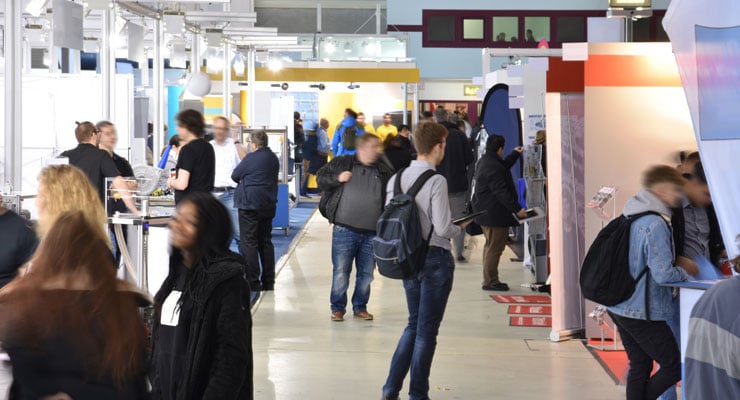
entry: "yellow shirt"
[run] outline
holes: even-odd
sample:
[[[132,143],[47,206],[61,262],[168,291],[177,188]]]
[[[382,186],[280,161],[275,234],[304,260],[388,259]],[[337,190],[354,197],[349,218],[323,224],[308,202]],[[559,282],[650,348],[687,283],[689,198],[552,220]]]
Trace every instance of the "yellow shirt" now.
[[[372,125],[367,123],[366,122],[362,128],[365,132],[366,133],[376,134],[376,133]]]
[[[385,141],[385,140],[389,135],[394,136],[398,134],[397,128],[396,126],[391,124],[391,125],[387,126],[383,125],[379,126],[376,130],[376,135],[382,140],[380,141]]]

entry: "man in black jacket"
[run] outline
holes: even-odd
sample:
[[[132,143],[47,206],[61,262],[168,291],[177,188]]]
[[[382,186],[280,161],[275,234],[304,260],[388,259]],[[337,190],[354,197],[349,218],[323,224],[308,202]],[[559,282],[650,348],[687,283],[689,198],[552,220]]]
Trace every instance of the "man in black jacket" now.
[[[470,142],[462,131],[458,129],[457,125],[448,121],[449,113],[442,109],[435,113],[435,118],[439,118],[437,122],[446,128],[448,132],[446,140],[445,155],[437,169],[448,181],[448,196],[453,220],[462,217],[466,214],[466,206],[468,191],[468,169],[474,158]],[[461,231],[458,235],[453,236],[452,241],[457,262],[467,262],[463,255],[465,232]]]
[[[364,134],[358,138],[356,154],[337,157],[317,172],[318,186],[323,192],[319,207],[322,214],[333,224],[332,247],[333,279],[330,299],[331,303],[331,321],[343,321],[346,308],[350,272],[354,261],[357,271],[355,287],[352,298],[352,304],[355,318],[372,321],[373,317],[367,310],[374,267],[374,257],[371,241],[375,234],[376,224],[384,206],[386,184],[394,172],[385,162],[379,162],[380,139],[373,134]]]
[[[516,147],[513,152],[505,158],[502,158],[505,138],[499,135],[491,135],[487,140],[485,153],[476,166],[475,181],[475,190],[472,202],[474,211],[486,211],[487,213],[476,218],[475,222],[481,225],[486,239],[483,251],[483,263],[484,275],[482,290],[509,291],[508,285],[499,280],[498,268],[500,259],[506,244],[509,228],[518,224],[513,214],[517,214],[521,218],[526,217],[526,211],[518,202],[518,197],[510,169],[516,162],[521,155],[522,147]]]

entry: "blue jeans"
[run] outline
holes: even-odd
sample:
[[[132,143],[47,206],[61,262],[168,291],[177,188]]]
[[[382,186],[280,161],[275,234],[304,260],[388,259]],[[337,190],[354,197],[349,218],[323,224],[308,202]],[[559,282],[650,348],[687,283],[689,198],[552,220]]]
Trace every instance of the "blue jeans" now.
[[[374,270],[374,255],[371,241],[375,234],[368,232],[361,232],[334,224],[332,240],[333,277],[330,300],[332,312],[337,311],[346,312],[347,296],[347,291],[349,284],[349,276],[354,262],[357,270],[355,286],[352,298],[353,312],[358,313],[366,310],[369,299]]]
[[[409,400],[428,400],[430,370],[436,346],[438,332],[444,313],[453,282],[454,262],[450,251],[431,246],[424,265],[417,278],[403,281],[409,313],[408,324],[401,337],[391,361],[390,371],[383,389],[383,395],[392,398],[397,397],[402,387],[403,381],[410,369]]]
[[[238,210],[234,206],[233,197],[234,199],[234,189],[231,189],[225,192],[214,193],[217,199],[226,207],[229,212],[231,219],[232,223],[233,235],[233,239],[230,244],[230,250],[236,253],[239,253],[239,227]]]

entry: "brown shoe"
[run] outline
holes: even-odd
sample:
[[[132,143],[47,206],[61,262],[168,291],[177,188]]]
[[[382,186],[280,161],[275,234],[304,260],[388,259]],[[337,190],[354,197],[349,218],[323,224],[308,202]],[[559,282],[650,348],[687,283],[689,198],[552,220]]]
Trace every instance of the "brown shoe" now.
[[[373,320],[374,318],[374,316],[373,315],[366,311],[360,311],[362,312],[354,313],[354,317],[358,319],[367,320]]]
[[[343,321],[344,319],[343,317],[345,313],[341,311],[333,311],[331,315],[331,320],[334,321]]]

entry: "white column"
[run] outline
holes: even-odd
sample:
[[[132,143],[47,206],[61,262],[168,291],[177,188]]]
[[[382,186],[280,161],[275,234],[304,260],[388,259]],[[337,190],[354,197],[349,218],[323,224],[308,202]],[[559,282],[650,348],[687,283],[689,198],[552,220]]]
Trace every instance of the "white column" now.
[[[22,108],[22,41],[21,18],[22,12],[20,2],[6,0],[4,11],[4,46],[5,68],[4,82],[5,96],[5,141],[4,146],[5,180],[11,184],[15,191],[22,191]]]
[[[256,80],[255,70],[256,64],[256,52],[254,48],[250,48],[248,51],[248,98],[247,102],[248,102],[247,126],[252,127],[257,126],[254,124],[255,118]]]
[[[381,4],[379,1],[376,5],[376,16],[375,14],[376,20],[376,34],[379,35],[381,34]]]
[[[103,32],[101,45],[99,54],[99,58],[102,81],[102,113],[103,119],[110,120],[113,116],[113,112],[115,93],[115,50],[114,39],[117,34],[115,30],[115,22],[116,12],[114,7],[109,7],[104,11],[103,18]]]
[[[407,111],[408,113],[408,84],[406,83],[402,83],[401,85],[403,93],[403,112],[402,116],[403,124],[406,125],[408,124]]]
[[[411,87],[412,87],[413,94],[412,117],[412,131],[418,125],[419,119],[418,103],[419,103],[418,83],[413,83]]]
[[[164,60],[162,52],[164,45],[164,35],[162,18],[160,14],[155,20],[154,31],[154,46],[153,69],[153,93],[152,100],[154,104],[154,114],[151,119],[153,124],[153,159],[154,165],[157,165],[163,142],[163,125],[165,120],[164,113]],[[176,127],[168,127],[172,130]]]
[[[223,50],[224,54],[223,59],[222,82],[223,86],[223,102],[222,104],[223,114],[225,117],[230,119],[231,111],[230,95],[231,77],[231,59],[230,55],[231,51],[231,47],[229,43],[225,42],[223,46]]]
[[[191,59],[190,70],[191,74],[198,72],[200,72],[200,68],[202,64],[202,59],[200,42],[201,40],[200,34],[193,33],[192,37],[191,50]]]

